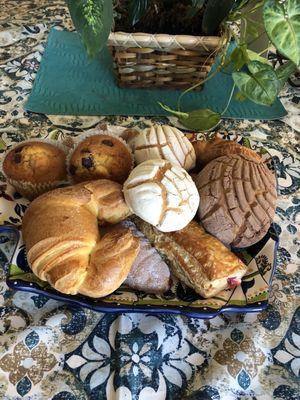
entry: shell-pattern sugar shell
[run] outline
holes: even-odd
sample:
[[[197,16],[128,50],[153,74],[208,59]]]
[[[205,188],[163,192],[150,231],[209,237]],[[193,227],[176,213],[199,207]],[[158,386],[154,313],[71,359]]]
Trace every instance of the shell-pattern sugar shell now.
[[[166,125],[155,125],[147,128],[134,138],[132,144],[136,165],[151,159],[164,159],[169,161],[175,165],[179,165],[187,171],[195,167],[196,159],[195,151],[191,143],[185,135],[177,128]]]
[[[196,181],[201,200],[199,211],[199,217],[205,229],[225,244],[241,248],[250,246],[260,240],[267,232],[273,220],[275,212],[277,195],[276,188],[276,178],[263,161],[256,160],[251,157],[240,154],[220,157],[210,162],[198,175]]]
[[[131,173],[124,185],[124,193],[125,199],[132,212],[147,222],[153,225],[158,229],[165,232],[178,230],[183,228],[192,220],[195,215],[199,205],[199,195],[195,184],[192,179],[184,169],[167,161],[160,159],[146,161],[137,166]]]

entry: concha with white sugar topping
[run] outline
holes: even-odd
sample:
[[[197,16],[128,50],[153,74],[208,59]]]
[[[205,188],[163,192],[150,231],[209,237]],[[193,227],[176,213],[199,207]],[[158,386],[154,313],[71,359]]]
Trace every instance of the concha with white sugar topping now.
[[[133,150],[136,163],[139,164],[147,160],[154,159],[164,159],[170,161],[172,164],[179,165],[187,171],[195,167],[196,159],[195,151],[191,143],[185,135],[179,130],[177,128],[166,125],[154,125],[153,127],[147,128],[134,138],[131,145]]]
[[[182,229],[192,220],[195,215],[199,205],[199,195],[196,187],[192,179],[184,169],[165,160],[159,159],[152,159],[144,162],[137,166],[130,174],[124,185],[124,194],[126,202],[132,212],[161,231],[166,232],[174,231]]]

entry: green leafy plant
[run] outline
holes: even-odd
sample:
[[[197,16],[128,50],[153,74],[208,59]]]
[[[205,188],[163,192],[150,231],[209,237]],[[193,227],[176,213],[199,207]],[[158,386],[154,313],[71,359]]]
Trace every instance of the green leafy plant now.
[[[289,0],[285,1],[273,0],[266,0],[263,5],[263,10],[264,22],[267,34],[274,45],[278,50],[281,53],[299,66],[300,62],[300,4],[299,0]]]
[[[140,1],[131,0],[129,4],[129,10],[130,20],[133,26],[145,15],[150,6],[151,2],[151,0],[138,0]]]
[[[296,70],[300,63],[300,0],[266,0],[262,1],[242,0],[238,4],[234,4],[228,17],[228,22],[234,24],[243,19],[246,28],[243,36],[234,37],[238,46],[228,55],[221,57],[221,61],[216,70],[203,81],[182,93],[179,98],[177,110],[173,110],[165,105],[161,105],[164,109],[177,116],[182,125],[188,128],[203,131],[214,128],[225,112],[219,114],[209,109],[202,109],[185,113],[180,109],[181,99],[186,93],[210,79],[219,71],[223,70],[232,74],[233,82],[233,90],[239,90],[236,94],[231,93],[229,103],[233,97],[237,100],[243,101],[247,98],[256,103],[268,106],[272,105],[287,80]],[[250,37],[252,42],[264,32],[267,33],[271,43],[278,51],[290,60],[276,69],[264,58],[259,54],[247,48],[251,43],[246,42],[246,38]],[[263,24],[254,20],[252,14],[261,7],[263,11]],[[177,114],[178,110],[182,114]],[[265,49],[262,53],[269,50]]]
[[[66,0],[73,23],[82,40],[90,57],[95,57],[106,44],[110,32],[114,22],[112,17],[117,15],[119,20],[124,15],[127,19],[128,27],[132,29],[141,22],[145,24],[148,20],[147,16],[150,12],[149,25],[153,25],[158,20],[157,28],[164,28],[161,23],[161,18],[169,16],[169,19],[165,25],[169,26],[169,22],[175,20],[175,24],[181,24],[181,29],[187,29],[189,22],[193,20],[199,13],[216,0],[183,0],[179,1],[169,0]],[[213,18],[218,17],[218,23],[214,22],[214,30],[218,29],[221,22],[226,16],[222,7],[218,7],[218,10],[213,9],[205,14],[204,20],[210,21],[214,13]],[[208,27],[208,21],[203,25]],[[184,10],[184,14],[179,13]],[[234,3],[234,0],[229,1]],[[222,8],[222,13],[219,12]]]
[[[245,28],[242,36],[233,33],[237,46],[229,55],[225,50],[219,55],[219,63],[214,71],[209,74],[206,78],[182,93],[178,99],[177,110],[171,109],[168,105],[160,104],[163,109],[176,116],[186,128],[198,130],[209,130],[217,125],[227,110],[233,97],[241,101],[248,99],[259,104],[270,106],[274,101],[287,80],[300,65],[300,0],[226,0],[184,0],[178,1],[164,0],[67,0],[68,5],[73,22],[80,35],[89,55],[95,57],[106,43],[113,23],[113,3],[116,7],[123,1],[126,7],[123,7],[132,27],[142,23],[147,20],[152,11],[158,17],[160,8],[166,10],[174,10],[175,5],[183,7],[187,14],[178,16],[186,22],[185,17],[193,21],[195,15],[201,16],[201,31],[208,35],[217,34],[220,28],[225,30],[234,26],[240,27],[239,22],[243,22]],[[233,82],[233,87],[226,105],[223,111],[219,113],[209,109],[200,109],[187,112],[181,109],[181,100],[186,93],[202,85],[220,71],[232,74]],[[268,48],[260,53],[256,53],[247,47],[264,33],[268,35],[270,42],[282,55],[290,60],[276,69],[261,55],[266,52]],[[255,20],[254,13],[261,9],[263,13],[263,22]]]
[[[231,10],[236,0],[222,0],[222,3],[218,0],[211,0],[207,2],[207,4],[204,13],[202,23],[202,28],[205,35],[212,35],[216,34],[220,24],[221,24]]]
[[[95,57],[106,44],[111,30],[113,19],[113,6],[111,0],[66,0],[73,23],[83,42],[90,57]]]

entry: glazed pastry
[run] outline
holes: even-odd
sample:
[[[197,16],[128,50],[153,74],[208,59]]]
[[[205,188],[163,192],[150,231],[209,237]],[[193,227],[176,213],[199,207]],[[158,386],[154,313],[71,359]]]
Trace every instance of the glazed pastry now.
[[[199,204],[199,197],[197,189],[192,179],[184,169],[169,162],[161,159],[144,161],[133,170],[124,184],[124,194],[126,202],[130,209],[134,213],[144,220],[155,226],[160,230],[165,232],[169,231],[173,231],[181,229],[191,221],[195,215]]]
[[[8,182],[21,194],[31,200],[39,195],[60,185],[67,180],[66,161],[66,156],[65,149],[60,145],[53,142],[48,142],[40,140],[22,142],[8,151],[3,162],[3,172]]]
[[[108,232],[101,237],[99,233],[98,224],[113,224],[119,222],[130,214],[123,197],[121,184],[106,180],[100,180],[54,190],[39,197],[31,203],[25,213],[22,224],[22,232],[27,254],[27,259],[32,270],[40,279],[46,281],[58,291],[68,294],[81,294],[95,298],[106,296],[118,288],[126,278],[139,251],[139,239],[134,236],[128,228],[120,228]]]
[[[206,298],[214,296],[222,290],[234,287],[240,284],[242,276],[246,273],[247,267],[239,258],[228,249],[218,240],[212,236],[206,233],[202,227],[194,221],[190,222],[185,228],[177,232],[165,233],[160,232],[149,224],[135,217],[134,221],[137,226],[161,254],[168,259],[171,270],[174,275],[188,286],[193,288],[197,293]]]
[[[164,159],[170,161],[173,165],[178,165],[188,171],[194,167],[196,158],[194,149],[191,143],[183,133],[179,130],[177,128],[166,125],[155,125],[150,128],[147,128],[134,138],[134,139],[131,143],[133,150],[136,164],[139,164],[147,160],[154,159]]]
[[[79,182],[103,178],[111,180],[122,184],[125,181],[133,167],[133,160],[131,152],[124,140],[115,136],[107,134],[96,134],[87,137],[78,143],[70,156],[68,163],[68,168],[71,179],[75,182]]]
[[[196,141],[192,142],[195,151],[196,157],[196,164],[198,169],[203,167],[211,161],[219,157],[227,155],[242,154],[250,157],[257,161],[261,161],[261,157],[254,151],[248,148],[241,145],[234,141],[224,140],[218,137],[216,137],[208,141]]]
[[[138,230],[133,222],[129,220],[125,220],[119,224],[124,227],[130,228],[134,236],[138,237],[140,241],[140,250],[124,283],[126,285],[134,289],[148,293],[160,294],[170,289],[170,271],[167,265],[163,260],[155,248],[151,246],[149,240]]]
[[[237,155],[220,157],[210,162],[198,175],[196,182],[201,200],[199,211],[199,217],[205,229],[225,244],[240,248],[250,246],[260,240],[267,232],[273,220],[275,212],[277,195],[276,190],[276,180],[273,174],[262,160],[258,161],[247,155]]]

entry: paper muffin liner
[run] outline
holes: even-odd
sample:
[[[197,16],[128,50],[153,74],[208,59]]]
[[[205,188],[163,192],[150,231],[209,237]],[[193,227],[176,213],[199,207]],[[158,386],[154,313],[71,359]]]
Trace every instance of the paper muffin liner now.
[[[34,184],[30,182],[26,181],[19,181],[13,180],[9,178],[6,178],[7,183],[8,183],[14,187],[16,191],[22,195],[24,197],[30,200],[34,200],[37,197],[44,193],[52,190],[58,187],[66,186],[70,183],[66,181],[59,181],[49,182]]]
[[[18,147],[22,144],[35,142],[46,143],[53,145],[62,150],[65,154],[67,158],[67,156],[69,149],[61,143],[54,140],[48,139],[37,138],[35,139],[28,139],[17,143],[10,147],[3,155],[1,163],[1,169],[4,176],[7,182],[11,185],[24,197],[31,200],[46,192],[58,187],[65,186],[69,183],[67,176],[65,180],[55,181],[48,181],[41,183],[34,183],[29,181],[23,180],[14,180],[10,178],[6,174],[3,169],[3,163],[8,153]]]
[[[129,153],[131,158],[131,167],[129,173],[131,172],[135,165],[134,163],[134,159],[132,151],[130,147],[123,138],[112,133],[111,133],[107,130],[102,130],[99,128],[95,128],[87,131],[77,136],[74,140],[73,150],[72,148],[67,155],[66,159],[66,163],[68,176],[68,181],[75,183],[73,177],[70,173],[70,164],[71,158],[78,145],[80,144],[86,139],[92,136],[100,136],[105,135],[113,138],[118,140],[125,146]]]
[[[92,128],[84,132],[87,133],[93,132],[95,134],[106,132],[115,136],[122,138],[129,144],[126,139],[124,139],[124,136],[127,136],[125,131],[129,131],[136,132],[136,134],[138,134],[142,131],[138,128],[130,128],[118,125],[112,125],[105,123],[100,123],[93,128]]]

